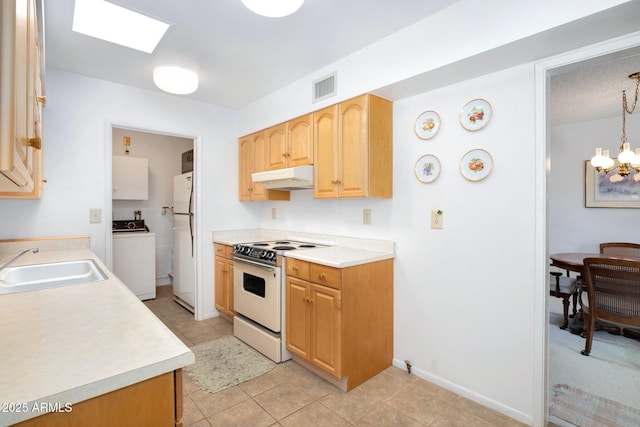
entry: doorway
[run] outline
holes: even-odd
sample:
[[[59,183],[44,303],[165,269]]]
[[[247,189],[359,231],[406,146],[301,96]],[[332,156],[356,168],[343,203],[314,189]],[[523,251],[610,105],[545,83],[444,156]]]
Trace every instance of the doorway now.
[[[618,223],[610,217],[619,214],[609,209],[585,209],[583,204],[584,188],[584,161],[593,156],[594,147],[581,145],[586,140],[579,135],[567,138],[576,142],[570,147],[560,147],[561,135],[570,135],[572,124],[553,125],[552,109],[547,106],[553,95],[550,82],[557,76],[566,76],[597,64],[608,64],[614,69],[618,69],[619,62],[639,54],[640,36],[619,39],[573,52],[541,63],[536,66],[536,78],[540,100],[536,114],[545,120],[539,120],[540,132],[536,142],[540,163],[538,181],[545,190],[537,212],[544,221],[538,221],[539,230],[543,230],[541,252],[545,256],[539,260],[545,275],[540,277],[540,287],[548,282],[548,255],[552,252],[597,252],[597,243],[612,238],[600,230],[593,230],[589,233],[578,233],[580,226],[599,222],[585,217],[585,214],[609,217],[604,223]],[[551,391],[554,384],[565,382],[586,392],[625,404],[629,404],[627,397],[634,394],[625,392],[622,385],[628,382],[629,375],[640,376],[638,367],[621,366],[594,355],[586,357],[579,353],[584,343],[579,337],[573,336],[567,331],[560,331],[567,336],[559,334],[553,318],[560,309],[553,299],[549,299],[547,287],[544,291],[540,290],[540,294],[545,295],[540,320],[541,336],[544,336],[543,352],[545,363],[541,370],[546,383],[541,388],[545,394],[543,410],[551,421],[558,422],[549,413],[547,408],[553,397]],[[609,137],[598,143],[616,151],[620,136],[620,115],[610,118],[615,122]],[[627,209],[623,216],[637,218],[640,211]],[[584,382],[585,378],[603,378],[607,379]],[[587,120],[572,126],[584,128]],[[616,97],[619,104],[622,89],[627,87],[621,87]],[[565,224],[559,219],[564,215],[566,220]],[[573,182],[568,190],[568,182]],[[570,190],[573,194],[568,196]]]
[[[155,238],[155,263],[153,275],[158,286],[172,286],[175,295],[175,274],[178,269],[181,278],[187,277],[189,284],[182,280],[180,298],[175,298],[186,308],[194,314],[196,307],[196,250],[197,246],[194,215],[187,220],[188,245],[181,237],[182,233],[176,233],[174,209],[174,178],[187,174],[191,175],[187,183],[193,191],[195,182],[194,139],[151,131],[113,125],[111,131],[112,182],[115,182],[114,162],[117,158],[136,159],[145,159],[148,164],[148,189],[146,199],[126,200],[113,199],[111,203],[112,219],[116,221],[135,219],[143,221],[148,230]],[[116,243],[112,240],[112,261],[116,261]],[[194,198],[190,206],[195,206],[196,202]]]

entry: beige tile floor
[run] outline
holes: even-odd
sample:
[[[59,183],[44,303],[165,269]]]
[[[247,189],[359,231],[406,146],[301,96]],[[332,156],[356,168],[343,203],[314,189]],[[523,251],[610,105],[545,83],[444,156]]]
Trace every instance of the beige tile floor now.
[[[184,379],[184,415],[184,427],[238,426],[328,426],[332,427],[347,426],[468,426],[525,426],[519,422],[392,366],[348,393],[343,392],[291,360],[276,366],[271,372],[241,384],[213,394],[201,390],[185,372]],[[232,324],[220,317],[199,321],[172,300],[170,286],[158,287],[158,298],[145,303],[186,345],[191,346],[232,334]]]

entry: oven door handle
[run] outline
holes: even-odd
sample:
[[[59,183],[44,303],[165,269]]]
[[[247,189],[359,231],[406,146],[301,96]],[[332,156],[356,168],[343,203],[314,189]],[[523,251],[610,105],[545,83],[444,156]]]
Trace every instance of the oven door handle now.
[[[249,261],[245,259],[235,257],[233,258],[234,262],[244,263],[259,268],[269,271],[275,271],[275,267],[265,265],[250,261]]]

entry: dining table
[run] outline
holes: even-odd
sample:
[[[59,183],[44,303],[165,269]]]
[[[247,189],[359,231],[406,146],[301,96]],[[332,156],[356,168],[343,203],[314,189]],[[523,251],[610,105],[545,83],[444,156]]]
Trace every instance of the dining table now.
[[[562,253],[554,253],[549,256],[552,266],[571,272],[575,272],[580,276],[584,276],[584,258],[620,258],[640,261],[640,257],[631,256],[617,257],[612,257],[608,255],[597,253],[566,252]],[[568,328],[572,334],[581,335],[584,331],[584,320],[580,308],[580,313],[574,317]],[[620,334],[620,328],[614,325],[598,320],[596,326],[596,330],[606,330],[614,334]],[[580,280],[580,293],[587,290]]]

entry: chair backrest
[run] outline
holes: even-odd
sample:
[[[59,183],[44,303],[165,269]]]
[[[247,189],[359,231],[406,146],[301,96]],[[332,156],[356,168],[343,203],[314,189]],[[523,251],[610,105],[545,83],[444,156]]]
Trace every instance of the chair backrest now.
[[[600,254],[613,257],[620,257],[629,256],[640,257],[640,243],[616,242],[608,242],[606,243],[600,243]]]
[[[604,319],[625,324],[640,326],[640,261],[629,260],[601,257],[603,258],[584,258],[584,283],[587,289],[589,311],[593,312],[596,318]]]

